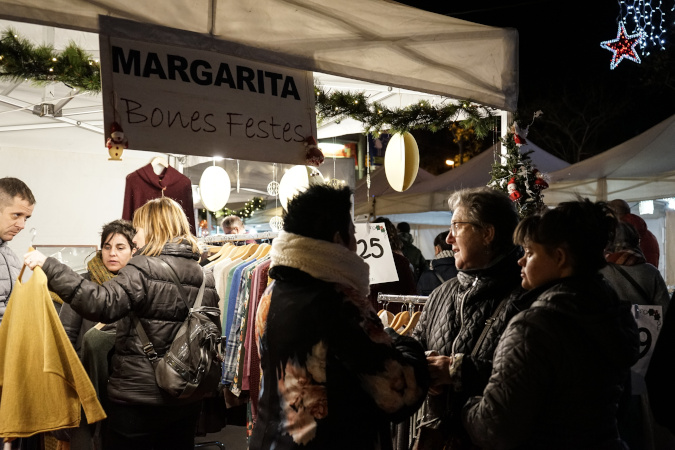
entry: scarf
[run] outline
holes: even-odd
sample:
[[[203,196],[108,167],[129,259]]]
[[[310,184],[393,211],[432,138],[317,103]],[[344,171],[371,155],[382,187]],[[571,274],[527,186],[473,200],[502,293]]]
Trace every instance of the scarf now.
[[[100,285],[116,276],[106,268],[102,260],[100,251],[98,251],[95,256],[88,262],[87,267],[92,281]]]
[[[627,266],[631,266],[646,263],[646,260],[642,252],[638,249],[622,249],[624,250],[608,253],[604,256],[607,262]]]
[[[277,266],[288,266],[302,271],[319,280],[340,284],[356,291],[365,297],[370,293],[369,278],[369,266],[354,252],[342,245],[323,240],[314,239],[287,232],[281,231],[278,237],[274,239],[270,252],[271,260],[270,268]]]
[[[454,256],[454,252],[451,250],[443,250],[436,255],[434,259],[451,258],[455,257]]]

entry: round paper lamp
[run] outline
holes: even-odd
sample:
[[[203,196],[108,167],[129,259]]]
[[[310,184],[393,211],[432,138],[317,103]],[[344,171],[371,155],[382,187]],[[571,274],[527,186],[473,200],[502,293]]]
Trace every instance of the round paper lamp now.
[[[385,173],[390,186],[397,191],[402,192],[408,189],[413,183],[417,175],[419,167],[419,152],[417,144],[413,136],[408,131],[402,134],[398,133],[392,136],[386,148],[384,163]]]
[[[286,210],[288,201],[296,195],[306,190],[310,185],[324,183],[324,179],[321,173],[316,168],[311,166],[298,165],[289,169],[283,176],[280,181],[278,189],[279,199],[285,211]]]
[[[230,196],[231,184],[229,176],[223,168],[218,166],[209,166],[204,171],[201,177],[199,186],[200,190],[200,195],[203,206],[210,211],[217,211],[223,208],[226,204]]]

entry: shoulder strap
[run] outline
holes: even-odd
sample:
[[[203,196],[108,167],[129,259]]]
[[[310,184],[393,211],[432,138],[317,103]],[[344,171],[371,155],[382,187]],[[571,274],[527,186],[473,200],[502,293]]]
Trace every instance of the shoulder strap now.
[[[618,264],[612,264],[612,266],[618,270],[633,286],[648,304],[650,304],[651,300],[649,296],[642,286],[640,286],[634,278],[624,269]]]
[[[472,358],[476,356],[479,348],[486,337],[488,332],[495,321],[497,317],[505,307],[509,297],[505,297],[499,304],[490,318],[486,320],[485,326],[471,354]]]
[[[144,352],[150,361],[156,360],[158,356],[140,321],[132,311],[131,316],[139,336],[143,345],[142,347]],[[156,259],[166,268],[173,281],[178,288],[179,294],[189,311],[191,311],[186,299],[185,290],[175,272],[166,262],[159,258]],[[199,308],[202,302],[205,286],[205,280],[206,276],[204,275],[198,294],[198,295],[193,308]]]
[[[439,280],[442,284],[443,283],[446,281],[436,270],[432,269],[431,270],[434,274]]]

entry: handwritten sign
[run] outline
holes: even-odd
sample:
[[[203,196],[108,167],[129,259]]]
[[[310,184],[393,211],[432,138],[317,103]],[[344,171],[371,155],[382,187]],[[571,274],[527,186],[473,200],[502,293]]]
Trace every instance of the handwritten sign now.
[[[634,317],[637,323],[640,340],[640,358],[630,370],[644,377],[646,373],[655,345],[663,323],[662,307],[654,305],[633,305]]]
[[[355,235],[357,242],[357,252],[369,266],[370,270],[370,284],[398,281],[398,277],[387,233],[384,224],[376,223],[372,224],[368,223],[355,223],[356,232]]]
[[[304,138],[316,135],[315,105],[312,73],[253,61],[221,53],[129,39],[101,33],[100,44],[105,130],[108,138],[112,122],[120,123],[131,149],[205,156],[219,156],[257,161],[268,161],[293,164],[305,164]]]

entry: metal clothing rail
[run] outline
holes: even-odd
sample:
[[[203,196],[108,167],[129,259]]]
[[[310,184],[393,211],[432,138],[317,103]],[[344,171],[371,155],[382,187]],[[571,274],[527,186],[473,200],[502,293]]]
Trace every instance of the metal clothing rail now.
[[[390,303],[388,302],[401,303],[414,304],[416,305],[425,304],[429,296],[408,295],[404,295],[388,294],[378,293],[377,299],[378,303]]]
[[[222,242],[229,242],[238,241],[249,240],[272,239],[278,236],[279,232],[269,231],[271,232],[266,232],[254,234],[218,234],[206,236],[198,239],[200,241],[205,243]]]

